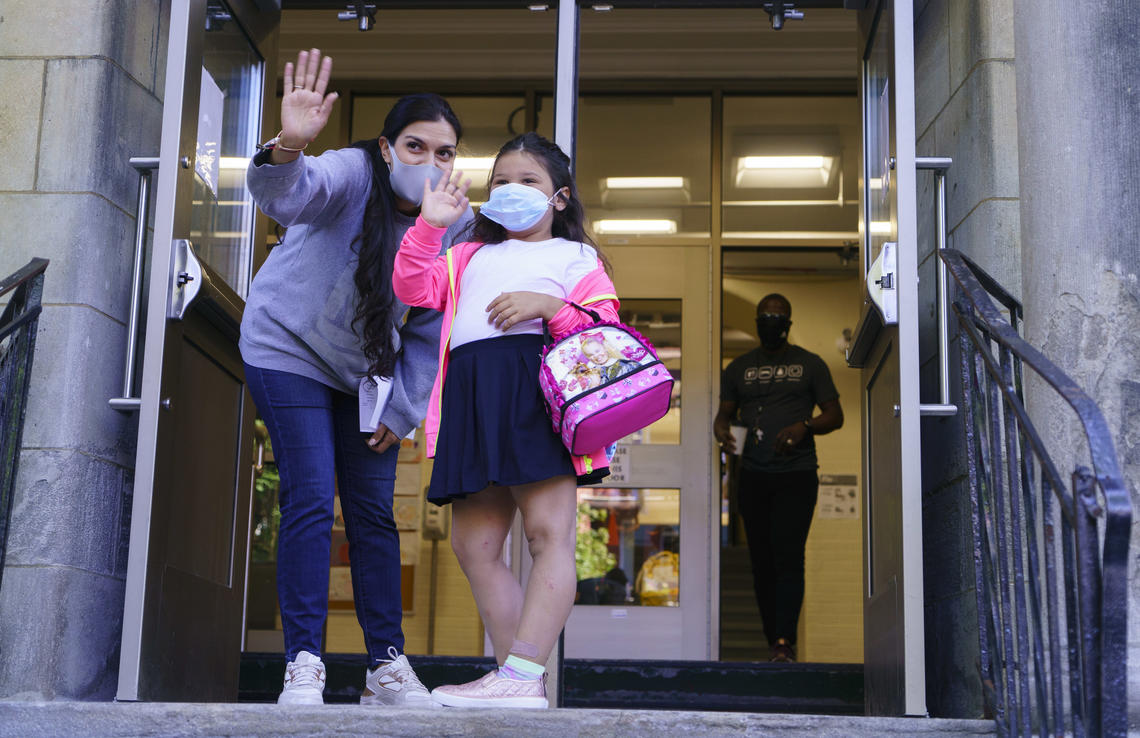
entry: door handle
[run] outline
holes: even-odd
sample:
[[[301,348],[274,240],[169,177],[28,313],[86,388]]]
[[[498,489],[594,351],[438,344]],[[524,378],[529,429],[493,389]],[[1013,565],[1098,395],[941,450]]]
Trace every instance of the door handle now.
[[[936,179],[937,215],[936,233],[937,307],[939,350],[939,404],[920,404],[920,415],[951,416],[957,414],[957,406],[950,403],[949,360],[948,294],[949,284],[946,266],[941,253],[946,249],[947,233],[946,202],[946,170],[952,165],[952,159],[948,157],[917,157],[916,162],[916,169],[933,171]]]
[[[168,320],[182,320],[201,289],[203,281],[203,272],[201,263],[195,255],[191,242],[186,239],[174,239],[173,244],[170,271],[170,295],[167,313]]]
[[[134,371],[138,347],[137,338],[141,308],[142,295],[143,265],[146,237],[147,214],[149,209],[151,176],[153,171],[157,169],[159,164],[159,157],[131,157],[128,162],[139,172],[139,184],[136,214],[136,227],[131,285],[131,295],[127,331],[127,343],[125,359],[122,395],[108,400],[110,406],[121,412],[136,412],[141,406],[141,400],[133,395]]]

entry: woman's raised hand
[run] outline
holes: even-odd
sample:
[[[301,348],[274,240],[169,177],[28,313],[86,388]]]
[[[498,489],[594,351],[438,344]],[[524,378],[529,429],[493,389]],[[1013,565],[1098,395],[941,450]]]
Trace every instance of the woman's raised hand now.
[[[293,149],[301,149],[313,140],[326,125],[334,102],[339,97],[336,92],[326,94],[332,66],[332,58],[327,56],[322,59],[319,50],[315,48],[310,51],[299,51],[295,68],[292,63],[286,63],[283,76],[284,88],[281,109],[281,133],[279,139],[280,145]]]
[[[423,199],[421,205],[421,215],[428,224],[437,227],[448,227],[459,219],[467,210],[469,203],[466,193],[471,184],[471,180],[462,181],[462,171],[455,171],[448,177],[442,177],[434,188],[430,185],[430,180],[425,177]]]

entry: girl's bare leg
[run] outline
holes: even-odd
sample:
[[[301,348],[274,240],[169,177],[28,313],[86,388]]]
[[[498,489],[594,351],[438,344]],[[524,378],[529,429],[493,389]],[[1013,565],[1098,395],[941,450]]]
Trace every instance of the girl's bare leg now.
[[[535,649],[537,654],[516,652],[520,656],[540,664],[545,664],[569,615],[575,598],[577,579],[575,563],[576,515],[576,482],[572,476],[564,475],[539,482],[511,487],[511,493],[522,514],[523,525],[530,551],[534,561],[523,601],[516,632],[508,635],[507,648],[511,648],[511,637]],[[496,657],[500,655],[496,642]]]
[[[518,628],[523,605],[523,594],[520,583],[502,558],[503,545],[515,515],[516,503],[508,487],[489,487],[478,493],[452,502],[453,514],[452,546],[462,569],[469,581],[478,610],[492,642],[498,664],[502,664],[506,658]],[[571,565],[573,568],[573,550],[571,546]]]

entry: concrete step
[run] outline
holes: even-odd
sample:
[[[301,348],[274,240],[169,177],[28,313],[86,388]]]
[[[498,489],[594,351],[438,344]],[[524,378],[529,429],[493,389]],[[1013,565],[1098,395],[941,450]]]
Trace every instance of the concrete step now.
[[[607,738],[659,738],[663,735],[706,736],[780,736],[784,738],[882,738],[886,736],[934,736],[960,737],[997,735],[991,721],[706,712],[586,709],[512,710],[437,709],[433,710],[332,705],[287,708],[260,704],[0,702],[0,737],[53,736],[299,736],[313,737],[336,736],[543,736]]]

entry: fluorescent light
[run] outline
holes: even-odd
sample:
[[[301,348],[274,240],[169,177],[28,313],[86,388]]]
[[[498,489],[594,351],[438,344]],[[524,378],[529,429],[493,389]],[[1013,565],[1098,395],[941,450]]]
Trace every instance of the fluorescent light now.
[[[893,230],[891,221],[872,221],[870,224],[870,235],[890,235]]]
[[[644,176],[642,177],[608,177],[604,179],[604,186],[608,189],[680,189],[684,187],[684,177],[676,176]]]
[[[820,169],[824,167],[829,157],[817,156],[750,156],[740,157],[740,169]]]
[[[594,229],[598,234],[611,235],[622,234],[626,235],[649,234],[657,235],[664,234],[675,234],[677,230],[677,224],[675,220],[667,219],[603,219],[594,222]]]
[[[490,172],[493,168],[496,157],[467,157],[461,156],[456,158],[453,167],[454,171],[461,171],[468,175],[474,172]]]
[[[224,156],[219,158],[219,168],[225,170],[243,170],[247,168],[250,161],[248,157],[226,157]]]
[[[836,157],[821,155],[779,155],[773,156],[750,155],[738,157],[736,161],[736,186],[746,188],[770,188],[774,189],[793,188],[818,188],[827,187],[831,181],[836,164]]]

